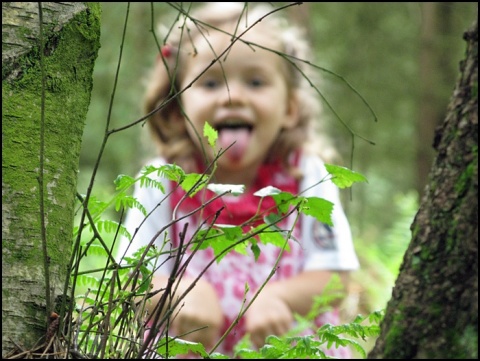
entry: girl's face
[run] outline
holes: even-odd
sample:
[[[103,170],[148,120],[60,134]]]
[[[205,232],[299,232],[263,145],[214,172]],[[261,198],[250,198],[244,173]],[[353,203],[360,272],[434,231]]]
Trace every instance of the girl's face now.
[[[289,91],[285,76],[285,60],[275,53],[237,41],[221,60],[212,66],[183,93],[181,99],[187,119],[187,128],[191,137],[200,150],[203,146],[211,160],[214,154],[202,132],[206,121],[218,131],[217,147],[216,152],[230,148],[219,159],[217,165],[220,171],[240,171],[257,167],[263,162],[282,128],[291,128],[297,124],[298,112],[296,100]],[[196,56],[188,55],[184,65],[181,85],[182,89],[188,85],[211,64],[212,60],[230,45],[231,37],[217,31],[209,30],[208,43],[201,35],[194,38],[192,44],[185,43],[184,49],[194,46],[197,51]],[[259,26],[249,31],[243,39],[276,50],[280,50],[278,46]]]

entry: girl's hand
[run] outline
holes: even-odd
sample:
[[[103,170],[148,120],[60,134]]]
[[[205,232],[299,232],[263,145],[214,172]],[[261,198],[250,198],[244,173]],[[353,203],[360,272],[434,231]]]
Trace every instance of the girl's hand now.
[[[218,297],[213,287],[207,281],[199,280],[193,289],[187,294],[178,307],[178,315],[175,309],[173,316],[172,330],[181,338],[188,341],[202,343],[207,350],[213,347],[220,335],[220,331],[224,318]],[[200,328],[203,328],[198,331],[193,331]]]
[[[267,285],[259,294],[247,311],[245,315],[246,323],[246,332],[251,334],[251,340],[258,349],[264,345],[266,337],[270,335],[275,335],[279,336],[284,334],[291,329],[293,319],[293,315],[291,310],[287,303],[283,300],[275,293],[270,291]]]

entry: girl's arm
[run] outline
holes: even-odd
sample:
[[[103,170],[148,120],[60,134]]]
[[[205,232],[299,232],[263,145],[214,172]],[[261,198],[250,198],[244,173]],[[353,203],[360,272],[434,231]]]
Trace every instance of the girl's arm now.
[[[275,282],[267,283],[264,289],[272,297],[276,297],[284,301],[289,307],[292,312],[297,313],[303,316],[307,314],[311,309],[313,305],[313,297],[322,294],[327,284],[330,280],[334,272],[325,270],[313,270],[309,271],[305,271],[293,277]],[[336,272],[340,275],[344,290],[346,290],[348,285],[349,275],[348,271]],[[338,299],[331,305],[336,306],[342,301]]]

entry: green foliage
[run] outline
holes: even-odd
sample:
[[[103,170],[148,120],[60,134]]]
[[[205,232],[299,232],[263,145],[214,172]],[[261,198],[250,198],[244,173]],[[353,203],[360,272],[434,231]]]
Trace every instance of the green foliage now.
[[[162,253],[163,247],[146,246],[139,249],[130,257],[123,257],[121,266],[113,261],[112,250],[116,239],[121,236],[131,240],[132,236],[121,223],[103,218],[110,206],[123,211],[134,208],[141,210],[146,215],[146,209],[128,193],[136,183],[141,187],[154,187],[165,193],[164,188],[158,177],[176,181],[190,195],[208,185],[220,197],[228,193],[241,193],[243,189],[233,185],[207,184],[212,176],[205,174],[186,174],[180,167],[168,164],[158,167],[150,166],[144,167],[137,178],[121,175],[115,179],[116,193],[109,201],[102,201],[91,195],[86,211],[89,215],[88,227],[76,227],[75,236],[88,229],[90,236],[82,237],[74,265],[84,265],[84,257],[95,255],[107,260],[102,269],[83,269],[72,274],[72,286],[83,288],[85,292],[77,293],[76,324],[69,334],[81,354],[109,358],[123,357],[128,358],[137,356],[144,342],[145,303],[152,297],[151,282],[154,269],[160,266],[156,261]],[[272,245],[287,250],[291,231],[279,229],[276,224],[293,212],[315,217],[319,221],[331,224],[331,215],[333,204],[321,198],[296,196],[272,187],[267,187],[256,192],[260,203],[265,196],[275,199],[276,211],[262,216],[265,222],[244,232],[242,226],[222,225],[213,225],[206,229],[197,229],[192,246],[201,249],[212,248],[217,262],[221,262],[223,257],[229,252],[237,252],[248,257],[247,248],[251,249],[256,260],[260,254],[259,242]],[[330,303],[344,295],[338,287],[338,279],[333,278],[325,293],[315,299],[315,304],[308,316],[295,315],[298,327],[283,337],[271,336],[267,338],[265,346],[256,352],[244,339],[239,343],[236,356],[242,358],[326,358],[325,348],[351,346],[365,358],[365,352],[362,347],[354,338],[363,339],[377,335],[378,327],[359,324],[366,319],[359,316],[351,323],[339,326],[325,325],[318,329],[313,323],[315,316],[328,309]],[[155,344],[155,355],[163,357],[174,357],[191,353],[207,358],[229,358],[219,353],[207,353],[203,345],[167,336],[168,323],[161,319],[159,338]],[[327,166],[329,173],[343,185],[348,186],[365,180],[358,173],[333,166]],[[214,146],[217,135],[206,128],[206,134],[210,143]],[[169,305],[172,311],[177,305]],[[108,234],[112,236],[112,241],[107,239]],[[165,245],[169,238],[165,235]]]

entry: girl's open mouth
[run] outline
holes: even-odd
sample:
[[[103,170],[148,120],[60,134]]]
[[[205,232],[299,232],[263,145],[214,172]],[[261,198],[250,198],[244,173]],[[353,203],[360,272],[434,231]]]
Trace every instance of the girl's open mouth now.
[[[254,126],[241,122],[226,122],[216,126],[218,133],[218,144],[223,150],[228,149],[224,155],[232,161],[239,161],[244,155],[248,147],[252,132]]]

